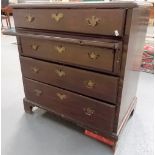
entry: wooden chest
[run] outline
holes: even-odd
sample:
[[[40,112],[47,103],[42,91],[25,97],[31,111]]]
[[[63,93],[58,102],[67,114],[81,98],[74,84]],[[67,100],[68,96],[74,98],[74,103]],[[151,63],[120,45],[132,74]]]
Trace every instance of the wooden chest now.
[[[25,94],[24,103],[25,112],[32,112],[32,108],[35,106],[45,109],[77,124],[88,131],[104,137],[104,142],[114,146],[116,143],[121,130],[128,119],[134,110],[136,101],[136,91],[139,73],[139,69],[141,62],[141,54],[143,51],[143,47],[149,16],[149,7],[132,2],[111,2],[107,3],[88,3],[32,4],[25,4],[13,5],[13,14],[15,22],[15,29],[4,33],[11,35],[16,35],[17,37]]]

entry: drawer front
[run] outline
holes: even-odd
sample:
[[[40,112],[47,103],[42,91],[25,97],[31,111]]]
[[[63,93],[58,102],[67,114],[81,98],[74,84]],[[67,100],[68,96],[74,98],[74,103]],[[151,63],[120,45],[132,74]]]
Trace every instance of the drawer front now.
[[[98,129],[101,131],[105,130],[112,131],[113,129],[115,106],[109,105],[105,103],[94,100],[87,97],[84,97],[80,95],[54,87],[24,78],[24,87],[26,98],[31,101],[38,104],[46,109],[53,111],[62,116],[70,119],[76,122],[87,126],[94,129]]]
[[[62,62],[68,64],[75,65],[88,68],[90,69],[94,69],[99,71],[116,72],[112,69],[116,69],[112,66],[117,63],[113,62],[118,60],[115,59],[114,61],[115,53],[114,49],[102,48],[91,46],[82,46],[75,44],[47,40],[30,38],[26,37],[21,37],[22,49],[22,55],[27,56],[33,57],[56,62]]]
[[[29,58],[21,57],[21,62],[22,72],[24,76],[33,79],[46,83],[63,88],[80,93],[85,95],[103,100],[110,101],[108,102],[116,103],[117,91],[118,78],[111,76],[109,76],[92,72],[73,68],[46,62],[41,61]]]
[[[86,33],[104,35],[121,36],[123,35],[123,31],[125,16],[125,9],[14,9],[14,14],[13,12],[16,27],[32,28],[41,29],[71,32]]]

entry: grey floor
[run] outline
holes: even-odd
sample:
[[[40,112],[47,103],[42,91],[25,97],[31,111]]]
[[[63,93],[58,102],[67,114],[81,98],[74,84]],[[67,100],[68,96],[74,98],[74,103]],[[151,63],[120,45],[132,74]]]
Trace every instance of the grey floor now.
[[[57,118],[42,110],[38,109],[35,110],[34,114],[30,115],[25,113],[23,109],[22,100],[24,96],[21,73],[20,68],[17,47],[14,43],[16,42],[15,37],[6,36],[2,36],[2,106],[2,155],[87,155],[85,154],[94,155],[112,155],[113,153],[110,148],[95,140],[83,135],[80,129],[72,125]],[[133,117],[129,121],[120,138],[118,148],[116,154],[119,155],[153,155],[153,104],[154,100],[153,95],[153,75],[146,73],[141,73],[139,83],[137,95],[138,97],[138,101],[137,108]]]

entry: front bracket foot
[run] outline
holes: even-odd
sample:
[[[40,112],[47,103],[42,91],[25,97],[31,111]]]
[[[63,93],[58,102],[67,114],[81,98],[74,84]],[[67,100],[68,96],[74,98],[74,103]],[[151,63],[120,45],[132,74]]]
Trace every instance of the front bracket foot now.
[[[35,105],[33,105],[27,101],[25,100],[27,99],[23,99],[24,109],[26,113],[30,113],[30,115],[33,111],[32,110],[34,106]]]

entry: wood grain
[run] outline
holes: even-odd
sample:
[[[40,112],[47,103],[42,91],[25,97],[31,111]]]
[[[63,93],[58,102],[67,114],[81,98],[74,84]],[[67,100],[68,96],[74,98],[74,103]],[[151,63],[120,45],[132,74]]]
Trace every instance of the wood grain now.
[[[112,65],[117,64],[117,60],[114,60],[115,54],[116,54],[114,49],[103,48],[86,46],[82,46],[74,44],[61,42],[57,41],[53,41],[41,39],[37,39],[26,37],[21,37],[22,51],[22,55],[25,56],[37,58],[45,60],[63,63],[79,66],[82,66],[89,69],[92,69],[104,72],[108,71],[109,72],[118,72],[115,70],[113,70],[114,66]],[[33,50],[32,46],[36,46],[35,45],[39,48]]]
[[[78,69],[73,68],[46,62],[41,61],[29,58],[21,57],[20,59],[22,72],[24,77],[30,78],[36,80],[53,85],[66,89],[73,91],[92,97],[102,100],[108,101],[114,104],[116,104],[117,92],[118,78],[116,77],[96,73]],[[94,83],[94,86],[91,86],[91,83]],[[87,84],[90,83],[89,85]]]
[[[51,9],[21,9],[14,9],[13,14],[14,14],[15,26],[17,27],[30,28],[50,30],[61,31],[75,32],[82,33],[96,34],[105,35],[110,35],[115,36],[115,31],[118,31],[120,37],[121,36],[123,35],[125,16],[125,9],[96,9],[89,10],[77,9]],[[56,14],[57,14],[59,13],[63,14],[63,17],[58,21],[53,20],[55,19],[51,19],[51,15]],[[94,17],[96,22],[96,18],[100,19],[99,20],[99,23],[94,26],[89,25],[88,19],[92,20],[93,16]],[[34,19],[30,22],[29,23],[26,17],[29,16]],[[114,21],[113,17],[117,15],[117,21],[116,19],[114,23],[113,21]]]
[[[76,122],[80,122],[92,128],[103,130],[112,131],[113,129],[113,125],[115,109],[115,106],[110,105],[102,102],[96,101],[80,95],[54,87],[31,80],[24,78],[24,87],[26,98],[31,101],[37,103],[42,106],[46,108],[46,107],[55,111],[64,117],[68,117],[73,119]],[[57,96],[57,93],[65,94],[66,98],[62,100]],[[39,96],[37,96],[34,90],[39,90],[43,93]],[[90,111],[91,110],[93,111],[92,115]]]

